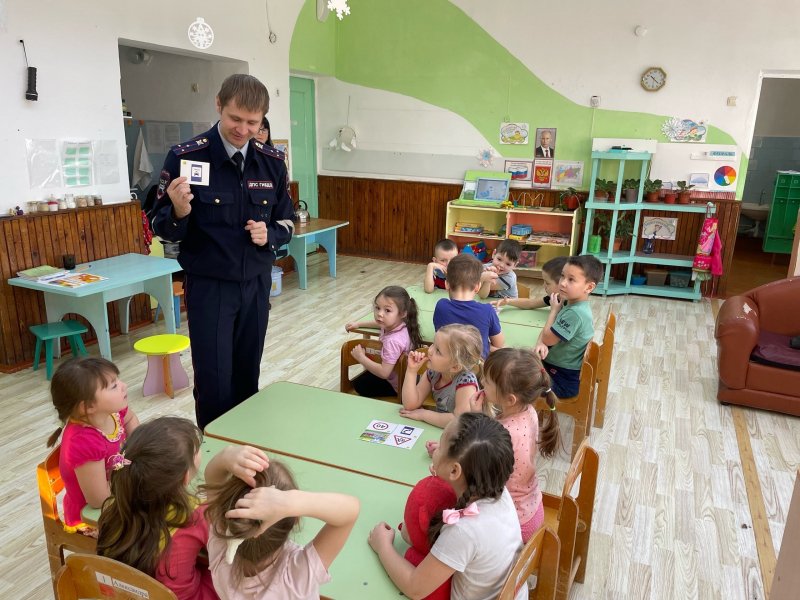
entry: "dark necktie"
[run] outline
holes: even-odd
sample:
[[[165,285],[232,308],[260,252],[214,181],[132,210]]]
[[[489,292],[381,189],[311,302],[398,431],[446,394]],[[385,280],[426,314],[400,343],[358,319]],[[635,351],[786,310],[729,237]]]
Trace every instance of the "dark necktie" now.
[[[232,159],[235,163],[237,167],[240,176],[240,178],[243,170],[243,166],[244,158],[241,152],[237,150],[232,157]]]

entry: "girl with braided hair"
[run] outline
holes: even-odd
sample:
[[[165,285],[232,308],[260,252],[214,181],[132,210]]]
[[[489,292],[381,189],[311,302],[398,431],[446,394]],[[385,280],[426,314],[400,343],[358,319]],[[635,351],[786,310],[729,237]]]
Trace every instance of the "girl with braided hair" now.
[[[409,598],[424,598],[452,575],[451,600],[487,600],[496,598],[508,576],[523,545],[514,503],[505,486],[514,468],[514,454],[510,434],[499,422],[482,413],[466,412],[451,420],[442,433],[438,447],[434,450],[431,472],[452,486],[457,496],[456,506],[431,520],[429,535],[432,545],[431,553],[416,567],[402,557],[393,547],[394,530],[385,522],[379,523],[371,532],[368,540],[394,584]],[[527,586],[522,586],[516,600],[527,598]]]

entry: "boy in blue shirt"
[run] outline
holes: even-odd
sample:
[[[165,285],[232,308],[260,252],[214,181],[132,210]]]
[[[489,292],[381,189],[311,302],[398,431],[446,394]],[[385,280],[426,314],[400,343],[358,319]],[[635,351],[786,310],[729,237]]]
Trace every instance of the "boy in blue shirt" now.
[[[438,300],[433,315],[433,320],[435,331],[445,325],[456,323],[476,326],[480,333],[483,341],[482,358],[486,358],[490,351],[503,346],[504,340],[496,310],[489,304],[484,304],[473,300],[481,287],[481,276],[483,272],[483,264],[471,254],[462,253],[453,258],[448,264],[446,284],[450,298]]]
[[[586,348],[594,336],[593,319],[588,300],[590,295],[603,276],[603,267],[599,260],[589,254],[569,258],[563,268],[559,282],[558,293],[551,294],[549,316],[534,351],[539,355],[552,380],[552,390],[560,398],[569,398],[577,395],[579,388],[581,367]]]

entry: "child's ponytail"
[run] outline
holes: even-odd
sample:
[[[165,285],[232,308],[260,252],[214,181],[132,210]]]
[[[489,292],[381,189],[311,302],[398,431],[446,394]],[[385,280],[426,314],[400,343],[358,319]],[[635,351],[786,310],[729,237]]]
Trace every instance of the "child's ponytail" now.
[[[542,395],[545,399],[549,410],[539,411],[539,418],[540,425],[538,445],[541,455],[545,457],[550,457],[555,455],[561,442],[561,436],[559,419],[556,413],[556,405],[557,397],[553,391],[549,388],[549,377],[545,372],[542,377],[548,380],[548,387]]]
[[[408,299],[405,322],[411,342],[411,349],[416,350],[424,345],[418,319],[418,307],[416,301],[410,297]]]
[[[48,448],[52,447],[56,444],[63,429],[63,427],[58,427],[51,436],[47,439],[47,446]]]

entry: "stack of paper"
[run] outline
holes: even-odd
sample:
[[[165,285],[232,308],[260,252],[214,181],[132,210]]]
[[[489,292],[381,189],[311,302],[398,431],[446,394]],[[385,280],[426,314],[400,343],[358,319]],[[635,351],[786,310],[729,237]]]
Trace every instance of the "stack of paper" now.
[[[58,278],[68,274],[67,270],[46,265],[32,268],[17,272],[17,275],[21,278],[32,281],[43,282]]]

